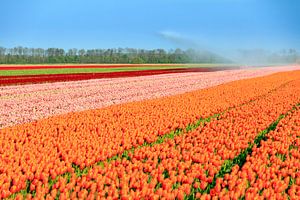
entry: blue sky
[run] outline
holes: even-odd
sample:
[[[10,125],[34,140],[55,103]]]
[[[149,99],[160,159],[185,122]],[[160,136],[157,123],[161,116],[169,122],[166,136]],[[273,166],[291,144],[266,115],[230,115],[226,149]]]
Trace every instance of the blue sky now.
[[[272,49],[293,48],[300,49],[300,1],[296,0],[105,0],[0,0],[0,46],[11,47],[19,45],[33,47],[89,48],[114,48],[118,47],[155,48],[164,48],[189,47],[198,46],[206,48],[218,49],[259,48]]]

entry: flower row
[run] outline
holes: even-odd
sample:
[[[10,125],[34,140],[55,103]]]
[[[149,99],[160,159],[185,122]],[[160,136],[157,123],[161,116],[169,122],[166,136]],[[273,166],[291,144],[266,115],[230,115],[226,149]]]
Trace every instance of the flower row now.
[[[242,106],[232,109],[211,122],[207,123],[204,127],[200,127],[193,131],[180,135],[161,144],[146,146],[137,149],[116,160],[109,162],[105,162],[88,170],[87,174],[77,177],[75,171],[70,173],[70,177],[60,177],[50,190],[41,190],[37,195],[46,196],[55,198],[58,193],[62,199],[75,198],[86,198],[91,199],[95,198],[128,199],[138,199],[142,198],[149,199],[182,199],[191,194],[192,188],[199,189],[204,191],[213,180],[215,176],[220,170],[225,161],[236,157],[242,150],[247,148],[249,143],[252,143],[261,131],[265,129],[283,113],[288,112],[300,99],[300,80],[291,83],[264,97]],[[197,192],[196,197],[207,197]],[[43,187],[42,183],[38,183],[39,187]]]
[[[238,199],[244,197],[247,199],[268,199],[272,198],[279,199],[290,199],[294,200],[299,199],[300,193],[300,154],[299,150],[300,144],[300,109],[299,106],[294,110],[279,123],[276,129],[267,135],[267,140],[262,142],[260,147],[254,147],[252,154],[247,157],[246,162],[241,168],[235,166],[232,172],[219,180],[215,187],[211,192],[211,196],[217,196],[222,199]]]
[[[32,121],[55,115],[105,107],[116,104],[168,96],[210,87],[236,80],[264,75],[284,70],[295,69],[291,67],[287,68],[270,68],[239,70],[234,70],[205,73],[188,73],[170,74],[139,77],[134,77],[111,79],[104,79],[80,81],[64,82],[24,85],[4,87],[0,87],[0,128]]]
[[[197,162],[209,162],[207,170],[211,177],[205,181],[208,182],[218,170],[222,163],[217,161],[230,157],[232,153],[238,154],[240,148],[244,148],[246,144],[254,138],[257,133],[264,128],[279,115],[300,99],[295,91],[299,90],[299,81],[292,81],[278,88],[279,83],[284,83],[296,78],[299,72],[272,75],[268,77],[238,81],[212,88],[160,99],[124,104],[101,109],[63,115],[0,130],[0,151],[1,155],[0,164],[2,192],[2,196],[6,197],[25,188],[27,181],[31,182],[30,188],[38,194],[48,188],[41,185],[47,185],[50,179],[54,179],[59,175],[67,173],[74,173],[74,164],[83,169],[98,162],[122,153],[126,150],[156,141],[159,136],[167,133],[177,128],[183,128],[201,117],[206,117],[222,111],[229,107],[236,106],[258,98],[256,101],[230,112],[216,126],[214,121],[207,126],[208,131],[202,130],[207,139],[202,140],[202,133],[194,145],[201,144],[198,148],[193,149],[193,143],[188,142],[186,148],[180,149],[181,145],[185,145],[184,140],[176,139],[179,153],[183,156],[180,161],[185,166]],[[164,158],[173,154],[166,151],[159,159]],[[225,135],[222,140],[218,140],[219,130]],[[217,156],[212,163],[208,159],[213,155]],[[193,140],[199,132],[195,131],[190,139]],[[149,153],[155,155],[155,151],[151,149]],[[130,173],[130,178],[138,177]],[[192,157],[196,152],[199,157]],[[110,166],[105,176],[109,175]],[[246,135],[241,133],[247,129]],[[232,124],[232,129],[227,123]],[[167,145],[162,143],[161,147]],[[152,168],[156,165],[152,163]],[[189,188],[187,184],[183,186]],[[189,152],[190,147],[193,151]],[[122,171],[118,168],[117,172]],[[252,120],[248,121],[250,116]],[[269,93],[276,88],[278,89]]]

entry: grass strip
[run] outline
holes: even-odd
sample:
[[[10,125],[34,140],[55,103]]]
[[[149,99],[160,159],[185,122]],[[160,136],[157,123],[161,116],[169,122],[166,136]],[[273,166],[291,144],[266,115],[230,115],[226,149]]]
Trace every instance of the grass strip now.
[[[189,68],[189,66],[157,66],[153,67],[149,66],[139,66],[137,67],[130,67],[110,68],[60,68],[32,69],[11,70],[0,70],[0,76],[9,76],[30,75],[38,75],[59,74],[66,74],[85,73],[91,73],[112,72],[119,72],[147,70],[153,70],[170,69]]]

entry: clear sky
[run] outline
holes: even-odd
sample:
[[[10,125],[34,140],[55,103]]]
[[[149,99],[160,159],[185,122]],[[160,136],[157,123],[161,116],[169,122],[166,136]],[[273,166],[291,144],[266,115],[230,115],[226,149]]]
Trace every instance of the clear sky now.
[[[284,48],[300,48],[300,0],[294,0],[0,0],[0,46],[11,47],[20,45],[30,47],[41,47],[46,48],[50,47],[73,48],[114,48],[118,47],[155,48],[166,48],[202,46],[215,49],[254,48],[279,49]]]

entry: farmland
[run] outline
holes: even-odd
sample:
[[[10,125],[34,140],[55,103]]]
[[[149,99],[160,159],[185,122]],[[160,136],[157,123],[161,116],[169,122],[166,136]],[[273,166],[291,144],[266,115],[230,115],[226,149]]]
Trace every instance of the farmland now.
[[[218,69],[210,71],[169,71],[165,73],[152,75],[113,77],[107,76],[102,78],[66,81],[61,80],[50,83],[34,82],[4,84],[0,88],[0,198],[35,199],[210,199],[219,197],[225,199],[249,199],[258,198],[297,199],[300,194],[299,164],[300,102],[300,67],[290,66],[235,69],[231,68],[222,71],[220,66],[202,67]],[[121,69],[113,65],[109,67],[84,67],[71,69]],[[12,70],[38,70],[19,66],[14,66]],[[58,70],[60,66],[51,66],[47,69]],[[158,67],[154,70],[161,70],[159,66],[141,66],[148,68]],[[167,65],[163,68],[173,68]],[[130,67],[124,66],[125,71]]]
[[[150,65],[148,64],[140,65],[119,64],[115,65],[27,65],[23,66],[17,65],[0,65],[0,85],[28,84],[29,83],[57,82],[60,81],[71,81],[93,79],[107,78],[130,77],[150,75],[173,73],[192,72],[205,72],[237,69],[238,65],[231,65],[225,64],[221,65],[211,64],[187,64],[189,65],[167,64],[162,65],[154,64]]]
[[[216,1],[207,0],[163,1],[159,0],[147,1],[132,0],[118,1],[27,0],[23,1],[1,1],[0,58],[0,200],[185,200],[300,200],[300,25],[300,1],[291,0],[283,1]]]

